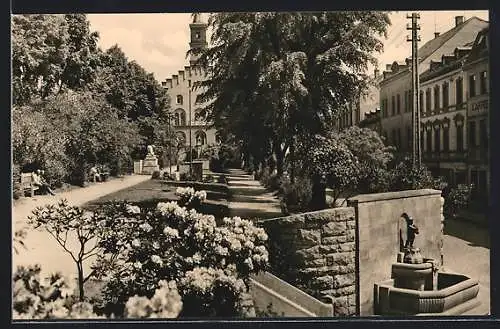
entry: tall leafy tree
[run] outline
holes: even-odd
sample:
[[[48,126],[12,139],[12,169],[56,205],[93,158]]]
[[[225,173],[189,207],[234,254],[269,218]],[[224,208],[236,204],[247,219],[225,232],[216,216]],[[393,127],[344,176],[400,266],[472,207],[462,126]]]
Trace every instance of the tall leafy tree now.
[[[213,29],[212,46],[206,49],[193,49],[194,53],[200,54],[199,64],[211,67],[208,79],[200,84],[205,90],[200,99],[209,102],[205,109],[216,127],[229,130],[242,140],[251,135],[263,136],[262,145],[270,144],[277,161],[279,175],[283,170],[284,156],[293,142],[293,136],[297,134],[323,134],[331,128],[330,124],[339,113],[342,107],[367,85],[368,79],[364,73],[369,63],[375,61],[374,53],[383,49],[379,37],[385,35],[389,20],[387,12],[361,12],[266,13],[219,13],[210,15],[209,24]]]

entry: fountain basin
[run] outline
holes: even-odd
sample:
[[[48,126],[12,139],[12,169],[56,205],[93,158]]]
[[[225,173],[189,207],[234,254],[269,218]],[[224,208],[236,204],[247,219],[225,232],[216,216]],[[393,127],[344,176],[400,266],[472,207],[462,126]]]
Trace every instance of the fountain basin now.
[[[418,264],[396,263],[392,265],[392,277],[394,280],[394,286],[400,288],[419,290],[421,291],[425,289],[428,290],[433,290],[432,286],[433,264],[429,262]]]
[[[426,291],[402,288],[396,288],[394,279],[381,282],[375,284],[375,309],[375,314],[380,315],[460,315],[478,307],[480,303],[477,297],[479,290],[479,285],[478,281],[461,274],[443,273],[437,272],[437,290]]]

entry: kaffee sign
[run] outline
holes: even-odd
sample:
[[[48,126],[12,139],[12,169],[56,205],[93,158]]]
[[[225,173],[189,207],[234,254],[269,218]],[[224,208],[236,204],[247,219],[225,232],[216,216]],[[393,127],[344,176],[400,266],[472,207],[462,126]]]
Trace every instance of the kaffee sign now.
[[[478,102],[470,104],[469,109],[469,116],[474,116],[484,114],[488,112],[489,102],[488,100],[483,100]]]

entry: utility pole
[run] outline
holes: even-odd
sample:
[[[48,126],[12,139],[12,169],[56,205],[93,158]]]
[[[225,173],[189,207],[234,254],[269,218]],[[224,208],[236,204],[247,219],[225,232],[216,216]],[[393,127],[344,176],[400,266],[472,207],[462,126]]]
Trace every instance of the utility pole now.
[[[407,25],[407,30],[412,30],[412,37],[407,37],[407,41],[411,41],[412,45],[412,65],[411,69],[412,75],[412,93],[413,97],[412,104],[412,132],[413,136],[412,141],[412,163],[414,167],[420,168],[421,162],[421,152],[420,117],[419,90],[418,54],[418,41],[420,41],[420,37],[418,33],[420,26],[417,22],[420,17],[419,13],[412,13],[411,15],[407,15],[407,19],[411,19],[411,23]]]

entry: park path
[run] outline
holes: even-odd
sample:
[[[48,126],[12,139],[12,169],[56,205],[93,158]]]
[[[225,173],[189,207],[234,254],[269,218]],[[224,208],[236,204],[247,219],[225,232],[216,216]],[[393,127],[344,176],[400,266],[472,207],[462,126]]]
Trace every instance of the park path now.
[[[147,180],[151,179],[151,175],[131,175],[113,179],[106,182],[98,183],[85,187],[59,193],[54,196],[49,195],[37,196],[33,198],[24,198],[17,200],[12,209],[12,214],[13,232],[27,226],[27,218],[36,207],[56,203],[65,198],[71,206],[79,206],[106,195],[138,184]],[[18,254],[13,252],[12,257],[13,270],[14,272],[18,265],[33,265],[39,263],[42,267],[42,273],[52,273],[58,271],[70,277],[76,274],[76,266],[68,253],[65,252],[62,248],[47,232],[40,229],[37,230],[29,228],[27,231],[27,235],[24,241],[27,248],[18,248]],[[70,250],[76,250],[77,243],[76,239],[68,239],[68,245]],[[84,270],[88,273],[89,267],[92,260],[88,259]]]
[[[229,188],[231,196],[229,204],[229,210],[230,216],[238,216],[244,219],[264,219],[280,217],[282,216],[279,199],[264,188],[259,181],[254,180],[252,175],[250,175],[240,169],[230,169],[227,175]]]

